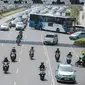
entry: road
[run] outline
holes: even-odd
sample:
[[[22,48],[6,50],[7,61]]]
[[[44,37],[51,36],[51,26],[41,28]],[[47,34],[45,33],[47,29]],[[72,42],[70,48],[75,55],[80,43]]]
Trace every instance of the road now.
[[[54,46],[44,45],[42,44],[45,34],[49,33],[48,32],[35,30],[31,29],[28,25],[25,31],[24,30],[23,39],[21,45],[22,46],[17,46],[15,42],[18,31],[15,31],[15,28],[10,29],[10,31],[5,31],[7,32],[1,31],[0,32],[0,85],[69,85],[69,84],[65,84],[56,82],[55,75],[55,70],[58,64],[58,62],[57,64],[54,57],[54,53],[57,48],[60,48],[61,54],[60,62],[65,62],[66,60],[66,55],[67,55],[69,51],[71,51],[73,55],[72,62],[73,65],[76,70],[76,84],[70,84],[72,85],[85,85],[85,80],[84,82],[85,74],[85,68],[83,68],[75,67],[74,65],[77,60],[79,56],[81,51],[83,48],[73,46],[73,41],[69,40],[69,36],[64,34],[58,34],[59,40],[59,41],[58,45]],[[17,62],[14,63],[10,62],[9,74],[4,74],[2,70],[2,59],[3,61],[4,57],[8,57],[9,61],[10,59],[10,57],[9,57],[12,47],[16,47],[17,53]],[[40,73],[38,68],[41,62],[45,62],[46,68],[47,66],[46,73],[46,81],[40,81],[39,75],[38,74]],[[29,55],[29,51],[32,45],[33,47],[34,45],[35,53],[35,60],[30,60]],[[12,17],[10,16],[9,16],[5,18],[1,20],[0,19],[1,24],[5,22],[5,21],[10,19]]]
[[[61,83],[57,83],[55,77],[55,70],[58,64],[58,63],[55,62],[54,55],[55,50],[59,47],[61,52],[61,56],[60,60],[63,62],[65,62],[66,58],[65,58],[68,52],[71,51],[73,55],[72,64],[74,65],[74,64],[77,60],[80,53],[83,48],[75,47],[73,45],[72,46],[73,42],[69,40],[68,35],[60,34],[58,34],[59,40],[59,44],[55,46],[48,46],[50,45],[44,46],[42,42],[44,37],[48,32],[35,30],[30,29],[28,25],[25,31],[24,30],[23,38],[21,46],[17,46],[15,42],[18,32],[13,28],[9,31],[5,31],[7,32],[0,31],[0,48],[1,52],[0,56],[0,85],[62,85]],[[10,59],[9,54],[10,56],[10,52],[12,48],[12,47],[16,47],[17,53],[17,62],[13,63],[11,61],[10,65],[9,74],[5,75],[2,70],[2,66],[1,62],[4,58],[6,56]],[[76,76],[77,84],[75,85],[84,85],[85,83],[84,79],[85,77],[85,73],[84,75],[85,69],[83,68],[75,67],[75,65],[74,67],[76,70]],[[46,68],[47,66],[46,73],[46,81],[42,82],[39,78],[39,70],[38,68],[40,64],[42,61],[45,62]],[[33,47],[34,45],[35,53],[35,60],[31,61],[28,53],[32,45]]]

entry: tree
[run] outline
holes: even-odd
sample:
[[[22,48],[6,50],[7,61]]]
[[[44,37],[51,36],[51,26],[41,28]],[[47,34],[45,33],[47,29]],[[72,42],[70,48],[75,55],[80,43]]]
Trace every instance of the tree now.
[[[74,5],[72,8],[71,6],[71,10],[70,14],[71,18],[76,18],[76,20],[74,24],[77,24],[79,17],[81,6],[77,6],[75,7]]]

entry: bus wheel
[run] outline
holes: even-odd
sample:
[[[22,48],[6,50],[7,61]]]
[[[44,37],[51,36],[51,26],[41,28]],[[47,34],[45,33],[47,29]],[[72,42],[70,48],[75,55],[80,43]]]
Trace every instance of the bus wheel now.
[[[59,34],[60,30],[59,27],[58,29],[57,27],[56,32],[58,32]]]

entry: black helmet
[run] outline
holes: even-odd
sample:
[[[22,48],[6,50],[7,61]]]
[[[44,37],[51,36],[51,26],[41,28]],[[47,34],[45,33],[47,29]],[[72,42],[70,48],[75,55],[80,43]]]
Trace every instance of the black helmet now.
[[[68,53],[71,54],[71,52]]]
[[[57,51],[59,51],[59,48],[57,48]]]
[[[12,48],[15,49],[15,47]]]
[[[34,47],[31,47],[32,50]]]
[[[41,62],[41,64],[44,64],[44,62]]]

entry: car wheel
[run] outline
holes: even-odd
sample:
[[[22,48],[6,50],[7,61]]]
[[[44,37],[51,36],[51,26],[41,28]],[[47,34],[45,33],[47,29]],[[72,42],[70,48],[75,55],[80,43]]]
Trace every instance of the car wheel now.
[[[56,32],[58,32],[59,34],[60,30],[59,27],[58,29],[57,27]]]
[[[46,42],[44,42],[44,45],[46,45]]]

